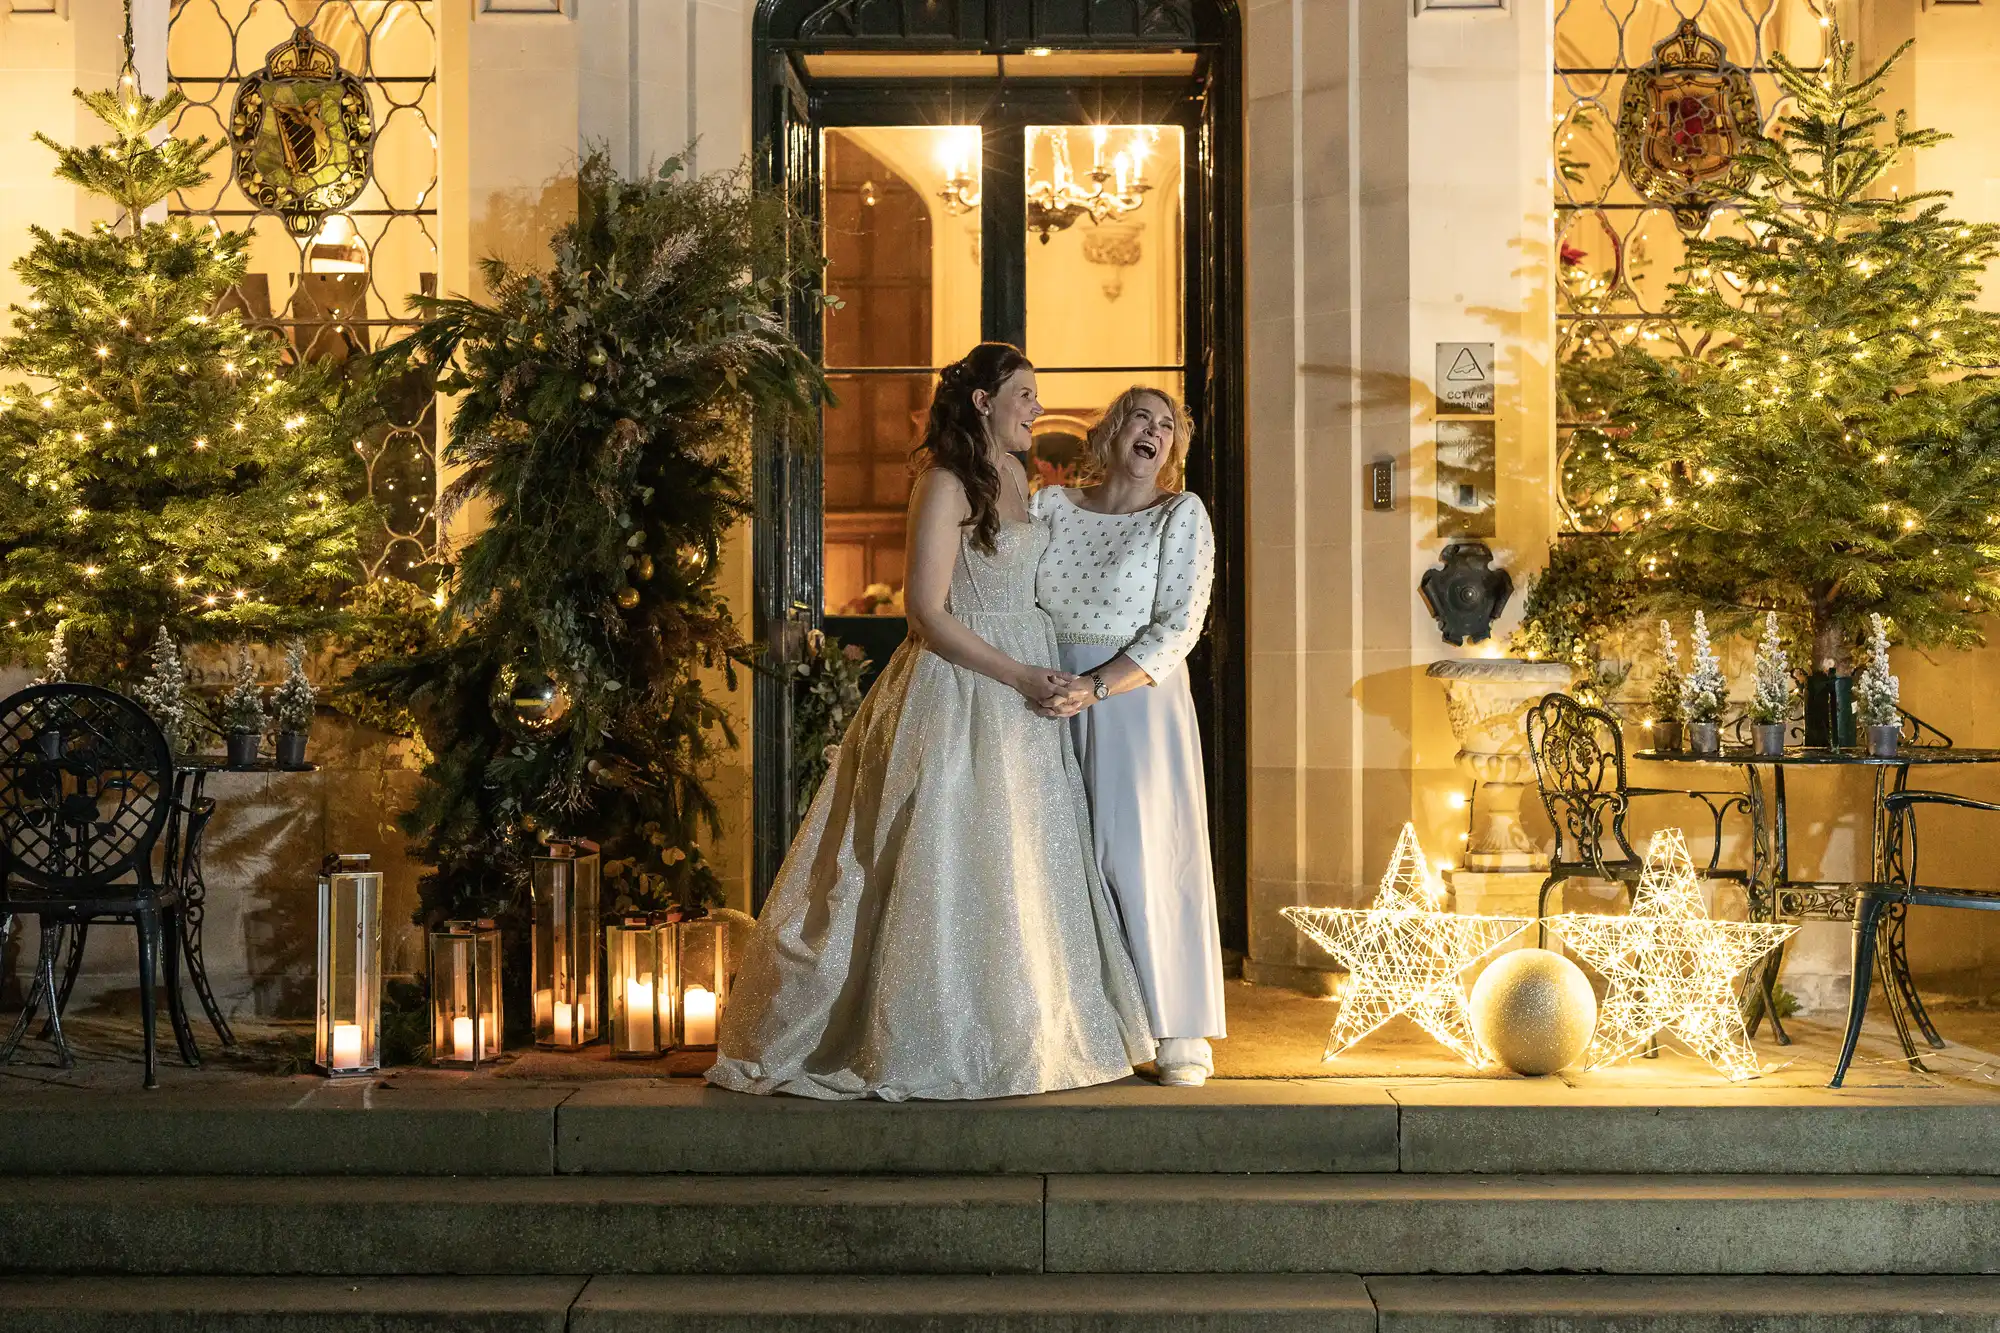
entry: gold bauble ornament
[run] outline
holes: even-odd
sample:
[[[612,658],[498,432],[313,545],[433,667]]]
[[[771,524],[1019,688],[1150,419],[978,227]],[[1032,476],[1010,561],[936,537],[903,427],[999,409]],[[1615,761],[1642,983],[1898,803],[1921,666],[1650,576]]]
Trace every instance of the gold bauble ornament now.
[[[508,666],[498,672],[493,701],[494,715],[501,724],[517,734],[547,735],[560,726],[570,709],[571,701],[568,691],[554,674],[534,666]]]
[[[597,387],[592,383],[586,381],[579,386],[578,393],[579,398],[584,401],[591,401],[598,393]]]
[[[632,567],[632,577],[639,582],[649,581],[654,575],[654,563],[651,555],[642,553],[636,559]]]
[[[616,595],[617,605],[622,609],[629,610],[634,608],[638,605],[640,598],[638,590],[634,587],[628,585],[621,588]]]
[[[1596,1024],[1597,1006],[1590,982],[1578,966],[1563,955],[1537,948],[1523,948],[1501,955],[1483,970],[1471,991],[1470,1013],[1473,1030],[1481,1045],[1510,1071],[1529,1076],[1551,1074],[1577,1061],[1586,1049]]]
[[[691,581],[698,580],[707,570],[710,560],[709,553],[703,545],[689,545],[679,550],[677,562],[680,572],[684,579]]]

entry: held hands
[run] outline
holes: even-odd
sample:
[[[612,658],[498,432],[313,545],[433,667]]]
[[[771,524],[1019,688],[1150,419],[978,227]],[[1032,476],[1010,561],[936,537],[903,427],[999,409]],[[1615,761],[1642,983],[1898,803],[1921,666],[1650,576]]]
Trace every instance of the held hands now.
[[[1067,718],[1073,716],[1095,700],[1094,685],[1088,677],[1050,669],[1029,667],[1024,669],[1015,687],[1027,701],[1031,710],[1040,716],[1050,718]]]

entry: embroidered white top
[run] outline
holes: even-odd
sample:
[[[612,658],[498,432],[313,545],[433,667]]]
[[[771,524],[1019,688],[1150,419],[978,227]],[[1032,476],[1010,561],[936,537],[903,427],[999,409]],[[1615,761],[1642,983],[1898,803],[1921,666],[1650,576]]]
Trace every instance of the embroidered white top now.
[[[1050,541],[1036,572],[1036,600],[1054,620],[1058,641],[1115,644],[1156,683],[1178,666],[1200,638],[1205,622],[1213,582],[1215,545],[1210,519],[1199,496],[1185,492],[1131,514],[1102,514],[1080,507],[1067,487],[1045,487],[1032,496],[1031,511],[1050,530]]]

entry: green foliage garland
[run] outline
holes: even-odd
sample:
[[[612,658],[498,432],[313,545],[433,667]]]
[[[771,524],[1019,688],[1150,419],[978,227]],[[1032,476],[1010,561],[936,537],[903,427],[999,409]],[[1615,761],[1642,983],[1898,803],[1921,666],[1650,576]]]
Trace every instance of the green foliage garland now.
[[[377,705],[411,709],[432,757],[402,825],[430,869],[420,884],[424,915],[498,915],[518,905],[536,836],[555,832],[594,839],[603,849],[608,908],[712,902],[720,887],[698,844],[703,831],[717,832],[717,810],[705,784],[716,746],[734,744],[723,707],[707,693],[703,669],[719,667],[733,687],[730,659],[742,646],[728,607],[714,585],[716,554],[727,530],[748,512],[746,453],[754,414],[806,414],[819,401],[822,379],[771,313],[806,253],[779,196],[751,189],[742,173],[688,175],[677,158],[649,178],[623,181],[601,154],[579,168],[576,220],[553,237],[551,266],[535,271],[488,259],[482,266],[491,304],[460,298],[427,300],[428,322],[386,356],[440,373],[440,388],[458,395],[445,459],[460,471],[441,507],[483,501],[486,523],[464,548],[439,619],[440,642],[406,662],[379,661],[356,674]],[[515,717],[495,685],[519,670],[548,672],[560,698],[547,719]]]
[[[250,237],[185,217],[144,223],[142,212],[175,191],[200,187],[219,144],[160,135],[184,101],[178,90],[156,99],[141,92],[129,63],[116,88],[76,95],[111,131],[107,143],[71,148],[37,134],[57,155],[57,175],[118,205],[123,217],[79,232],[32,228],[34,246],[14,266],[33,296],[13,309],[13,334],[0,343],[0,369],[29,378],[0,389],[0,656],[18,659],[38,653],[57,621],[65,621],[74,673],[82,678],[128,683],[140,677],[157,629],[194,643],[316,631],[334,623],[341,595],[356,575],[357,530],[368,509],[333,383],[322,371],[291,365],[282,344],[215,306],[246,273]]]

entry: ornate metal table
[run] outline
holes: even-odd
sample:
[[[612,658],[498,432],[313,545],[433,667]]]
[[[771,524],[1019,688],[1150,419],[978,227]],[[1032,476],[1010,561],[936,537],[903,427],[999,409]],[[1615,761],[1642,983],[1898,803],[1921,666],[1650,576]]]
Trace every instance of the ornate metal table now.
[[[1728,745],[1715,757],[1682,752],[1640,751],[1633,758],[1661,763],[1741,766],[1745,773],[1752,833],[1752,866],[1747,888],[1753,920],[1853,920],[1855,890],[1861,882],[1884,883],[1890,878],[1889,828],[1884,801],[1890,792],[1905,789],[1910,768],[2000,763],[2000,750],[1907,743],[1893,756],[1875,756],[1860,748],[1787,748],[1781,755],[1758,755],[1748,746]],[[1864,767],[1874,770],[1868,881],[1793,880],[1789,867],[1786,773],[1792,767]],[[1921,1001],[1909,971],[1905,943],[1905,911],[1900,903],[1885,912],[1877,955],[1884,992],[1904,1052],[1916,1068],[1923,1069],[1911,1030],[1913,1025],[1935,1050],[1945,1046]],[[1767,1011],[1780,1044],[1790,1044],[1770,998],[1782,955],[1775,952],[1757,974],[1750,1024],[1752,1034]],[[1770,794],[1765,794],[1765,769],[1770,770]]]
[[[216,999],[206,973],[202,936],[206,890],[201,861],[203,836],[217,804],[203,792],[209,773],[298,773],[316,771],[314,764],[290,769],[265,760],[249,766],[231,766],[223,756],[178,756],[174,762],[173,793],[174,808],[163,835],[163,881],[179,888],[182,903],[180,948],[187,965],[186,971],[207,1017],[226,1049],[235,1047],[236,1039]],[[70,928],[63,981],[59,993],[58,1008],[66,1004],[81,968],[88,929],[79,926]]]

